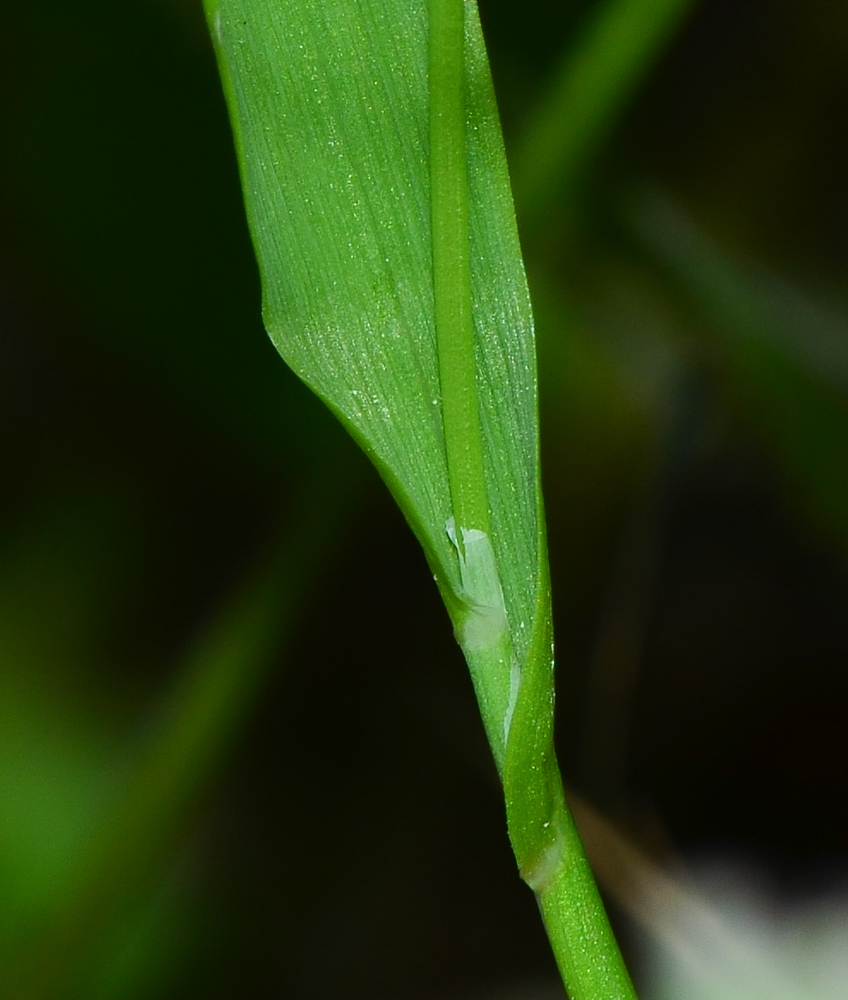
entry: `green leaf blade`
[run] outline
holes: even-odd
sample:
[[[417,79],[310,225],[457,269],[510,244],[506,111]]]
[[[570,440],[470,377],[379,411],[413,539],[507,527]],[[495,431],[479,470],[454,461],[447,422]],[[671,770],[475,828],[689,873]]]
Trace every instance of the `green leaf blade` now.
[[[418,513],[419,531],[450,514],[444,507],[446,484],[438,406],[438,379],[432,329],[432,289],[418,277],[430,267],[426,97],[426,18],[420,9],[415,17],[401,5],[296,4],[224,0],[211,6],[210,19],[225,79],[237,143],[249,222],[262,275],[264,319],[271,338],[289,365],[341,418],[402,495],[405,507]],[[373,42],[391,27],[394,73],[387,79],[386,56]],[[451,564],[447,540],[426,537],[441,567]],[[404,387],[403,429],[398,434],[395,400],[399,380]],[[392,197],[391,212],[384,212],[387,191]]]
[[[334,410],[378,466],[423,544],[456,623],[462,613],[459,565],[446,530],[452,511],[444,441],[435,332],[430,207],[427,82],[428,23],[426,3],[295,3],[290,0],[209,0],[207,8],[231,110],[250,225],[262,274],[264,319],[273,341],[289,365]],[[539,577],[540,534],[536,381],[532,321],[494,96],[478,17],[471,5],[466,20],[469,191],[473,317],[486,477],[490,499],[492,538],[516,655],[520,663],[529,648]]]

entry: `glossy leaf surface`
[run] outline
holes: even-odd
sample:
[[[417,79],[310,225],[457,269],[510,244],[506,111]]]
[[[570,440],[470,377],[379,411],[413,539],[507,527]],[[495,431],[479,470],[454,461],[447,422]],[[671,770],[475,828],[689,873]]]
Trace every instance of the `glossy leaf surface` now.
[[[447,530],[452,511],[445,452],[434,315],[428,135],[428,17],[425,3],[270,2],[265,0],[210,0],[207,9],[222,69],[235,133],[250,225],[262,274],[265,323],[282,356],[338,415],[376,463],[422,543],[456,624],[463,615],[459,562]],[[467,141],[473,317],[485,466],[494,548],[515,656],[521,664],[529,649],[541,593],[535,363],[531,317],[499,125],[481,31],[473,6],[468,7],[466,36]]]

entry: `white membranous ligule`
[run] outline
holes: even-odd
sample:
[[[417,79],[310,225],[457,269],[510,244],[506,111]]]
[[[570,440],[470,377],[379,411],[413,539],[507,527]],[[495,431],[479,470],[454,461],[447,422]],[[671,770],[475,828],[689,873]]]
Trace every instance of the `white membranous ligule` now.
[[[509,696],[503,718],[503,740],[506,745],[520,685],[521,669],[512,651],[505,603],[494,551],[490,538],[483,530],[459,527],[459,536],[454,518],[450,518],[446,524],[446,532],[457,553],[460,571],[461,596],[467,613],[457,628],[457,638],[463,650],[471,654],[493,652],[500,669],[509,669]]]
[[[463,625],[462,645],[466,648],[475,650],[487,647],[507,629],[506,609],[494,552],[489,536],[483,530],[459,528],[462,543],[460,546],[455,521],[451,516],[446,525],[446,532],[458,555],[462,593],[471,613],[468,622]]]

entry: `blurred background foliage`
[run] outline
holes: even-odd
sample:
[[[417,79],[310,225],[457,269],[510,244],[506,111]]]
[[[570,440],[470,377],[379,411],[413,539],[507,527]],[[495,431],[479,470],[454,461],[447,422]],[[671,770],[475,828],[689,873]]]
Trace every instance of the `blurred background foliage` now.
[[[228,123],[198,1],[27,0],[0,12],[0,462],[0,969],[10,998],[399,997],[557,996],[556,977],[531,896],[517,879],[506,839],[500,797],[465,669],[421,556],[383,487],[339,429],[277,358],[260,325],[258,279],[245,227]],[[559,658],[558,744],[568,783],[643,853],[665,866],[708,855],[755,867],[783,899],[803,900],[846,876],[848,683],[848,186],[848,14],[838,0],[577,0],[482,1],[539,326],[544,462]],[[645,946],[613,872],[605,886],[639,978]],[[586,833],[602,871],[611,840]]]

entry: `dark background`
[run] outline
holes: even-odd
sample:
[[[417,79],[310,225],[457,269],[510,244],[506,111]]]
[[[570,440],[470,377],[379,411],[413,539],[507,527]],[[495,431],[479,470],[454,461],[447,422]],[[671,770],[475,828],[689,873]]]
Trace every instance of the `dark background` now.
[[[451,997],[555,995],[556,975],[530,894],[515,876],[499,792],[463,664],[420,551],[377,477],[276,355],[261,327],[257,275],[245,227],[228,124],[199,3],[27,0],[0,12],[0,939],[50,912],[52,894],[122,777],[121,761],[179,671],[183,652],[290,518],[300,491],[318,475],[351,501],[271,675],[158,874],[127,910],[125,939],[88,997]],[[848,246],[848,13],[837,0],[702,0],[649,69],[571,190],[560,228],[525,234],[531,285],[538,292],[544,465],[558,648],[558,745],[567,782],[657,860],[724,856],[756,868],[783,897],[802,900],[845,875],[848,841],[846,731],[848,720],[848,305],[844,278]],[[547,80],[597,3],[481,3],[509,152],[516,147]],[[627,945],[630,919],[612,900]]]

